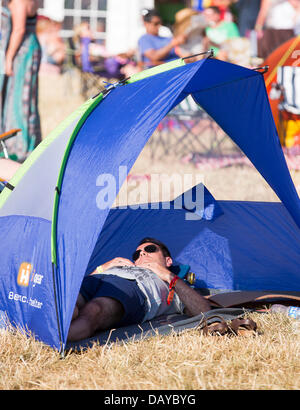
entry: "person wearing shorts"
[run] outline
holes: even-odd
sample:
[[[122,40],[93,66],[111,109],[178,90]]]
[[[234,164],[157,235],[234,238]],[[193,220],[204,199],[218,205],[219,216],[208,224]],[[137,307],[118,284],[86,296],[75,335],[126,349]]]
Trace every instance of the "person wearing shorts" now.
[[[153,238],[144,238],[139,244],[132,257],[133,261],[120,257],[115,258],[97,267],[95,271],[85,277],[82,284],[73,315],[68,335],[68,341],[73,342],[93,336],[97,332],[117,327],[141,323],[163,314],[180,313],[186,313],[191,317],[210,310],[209,302],[177,276],[170,271],[172,260],[169,250],[163,243]]]
[[[141,323],[146,313],[147,306],[146,305],[146,298],[144,294],[140,289],[135,280],[130,280],[111,274],[94,274],[86,277],[83,281],[80,292],[86,302],[88,302],[96,298],[103,297],[108,297],[117,300],[122,304],[123,312],[122,318],[118,324],[119,326],[137,323]]]

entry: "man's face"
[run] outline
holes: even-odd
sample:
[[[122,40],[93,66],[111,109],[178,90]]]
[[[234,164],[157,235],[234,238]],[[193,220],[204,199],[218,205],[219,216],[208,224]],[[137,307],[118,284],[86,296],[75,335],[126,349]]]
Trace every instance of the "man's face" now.
[[[153,16],[150,22],[145,22],[145,25],[147,33],[153,35],[157,36],[159,32],[159,29],[161,25],[161,20],[159,17]]]
[[[213,9],[208,8],[206,9],[205,9],[203,13],[208,23],[213,26],[217,24],[220,20],[220,14],[215,12]]]
[[[168,267],[172,265],[172,260],[170,257],[166,257],[164,256],[162,251],[159,246],[150,242],[146,242],[136,248],[137,251],[141,250],[140,251],[138,259],[134,262],[136,266],[143,265],[141,264],[155,262],[161,265],[161,266]],[[156,247],[156,251],[154,252],[148,252],[144,249],[149,245],[151,245]]]

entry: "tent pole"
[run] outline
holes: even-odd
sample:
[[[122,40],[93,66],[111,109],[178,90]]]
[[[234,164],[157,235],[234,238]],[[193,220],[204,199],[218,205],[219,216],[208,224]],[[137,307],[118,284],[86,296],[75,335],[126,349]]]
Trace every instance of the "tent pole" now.
[[[54,298],[56,315],[58,330],[60,345],[60,349],[59,353],[63,355],[64,357],[64,350],[62,337],[61,326],[59,318],[59,313],[57,297],[56,284],[56,277],[55,273],[56,267],[54,263],[52,263],[52,272],[53,282]]]
[[[269,67],[267,64],[266,66],[260,67],[252,68],[253,71],[259,71],[259,73],[261,69],[262,70],[264,71],[261,71],[261,74],[265,74],[267,71],[268,73]]]
[[[208,54],[207,58],[215,57],[214,56],[214,51],[215,50],[212,49],[208,50],[208,51],[196,54],[181,58],[183,59],[181,60],[189,59],[197,56],[204,55]]]

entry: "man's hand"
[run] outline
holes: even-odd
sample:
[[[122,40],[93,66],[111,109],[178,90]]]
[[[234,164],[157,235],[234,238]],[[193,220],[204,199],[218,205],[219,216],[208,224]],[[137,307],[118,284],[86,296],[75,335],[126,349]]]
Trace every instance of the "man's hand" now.
[[[178,296],[185,306],[185,313],[190,316],[194,316],[199,314],[210,310],[210,305],[208,301],[201,295],[179,278],[176,283],[175,290]],[[136,266],[138,266],[153,271],[161,279],[169,284],[175,276],[170,270],[156,262],[148,261],[143,261]]]
[[[149,269],[155,273],[159,278],[168,283],[170,283],[172,279],[174,276],[167,267],[165,267],[161,265],[157,262],[151,261],[144,261],[140,263],[137,266],[147,269]]]
[[[173,37],[172,41],[171,42],[172,46],[175,47],[182,45],[187,41],[187,36],[183,34],[181,35],[176,36],[178,37]]]
[[[111,267],[120,266],[135,266],[133,263],[133,262],[126,258],[121,257],[117,257],[107,262],[102,265],[103,271],[104,271],[111,268]]]
[[[113,267],[120,266],[135,266],[133,263],[133,262],[126,258],[121,257],[117,257],[101,265],[102,266],[102,270],[105,271]],[[92,275],[98,273],[97,270],[96,270],[91,273]]]

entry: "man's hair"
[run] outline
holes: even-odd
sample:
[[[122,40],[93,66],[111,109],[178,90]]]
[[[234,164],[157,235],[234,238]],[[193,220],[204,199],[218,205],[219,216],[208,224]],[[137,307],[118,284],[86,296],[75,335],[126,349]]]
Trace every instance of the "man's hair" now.
[[[154,10],[143,9],[145,10],[142,10],[142,14],[144,22],[151,22],[151,21],[153,17],[157,17],[161,19],[161,17],[157,10],[152,9]]]
[[[162,252],[164,257],[171,257],[170,251],[169,250],[165,244],[158,240],[154,238],[148,237],[144,237],[140,242],[138,246],[139,246],[145,243],[151,243],[156,244],[160,248]]]

